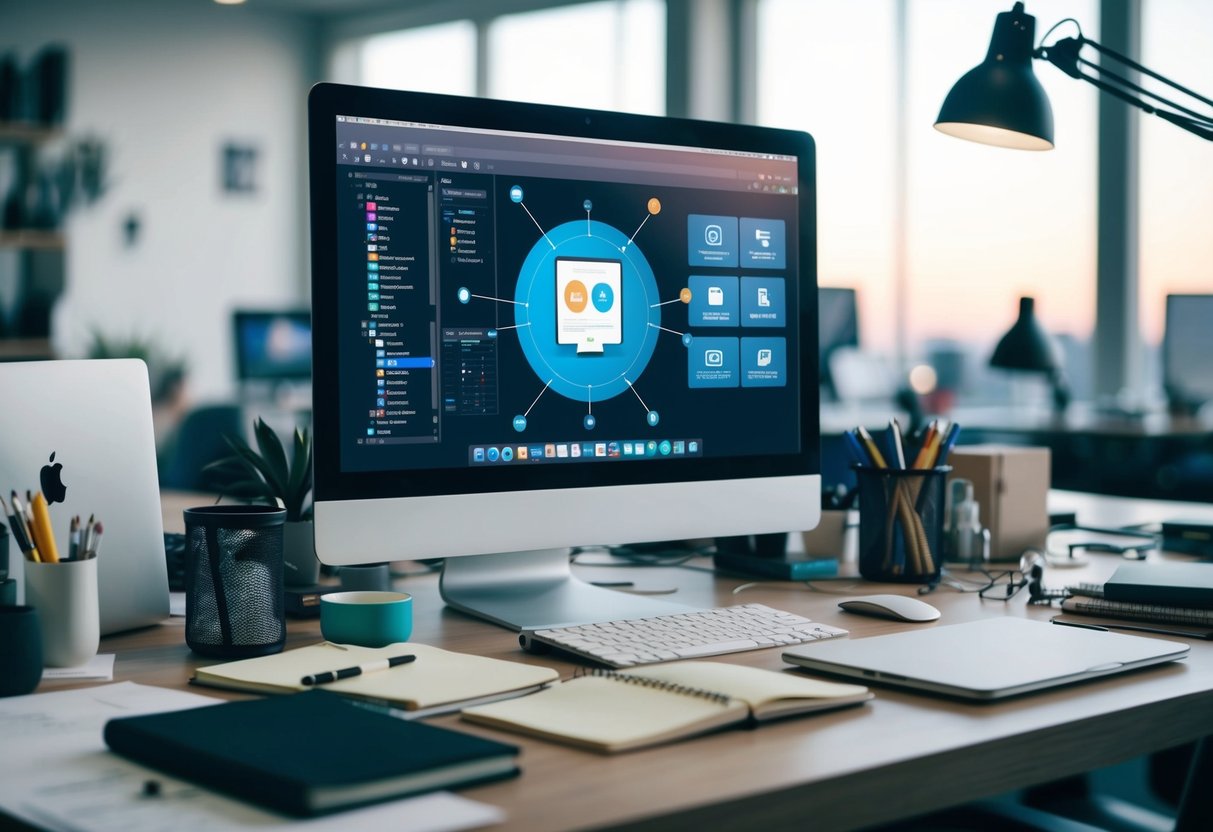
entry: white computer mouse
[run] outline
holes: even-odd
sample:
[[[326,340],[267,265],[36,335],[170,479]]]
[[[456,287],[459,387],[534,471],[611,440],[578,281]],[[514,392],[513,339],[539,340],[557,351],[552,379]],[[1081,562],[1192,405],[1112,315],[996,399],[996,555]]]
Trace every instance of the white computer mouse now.
[[[922,623],[940,619],[940,611],[928,603],[911,597],[893,594],[878,594],[851,598],[839,602],[839,607],[848,612],[915,623]]]

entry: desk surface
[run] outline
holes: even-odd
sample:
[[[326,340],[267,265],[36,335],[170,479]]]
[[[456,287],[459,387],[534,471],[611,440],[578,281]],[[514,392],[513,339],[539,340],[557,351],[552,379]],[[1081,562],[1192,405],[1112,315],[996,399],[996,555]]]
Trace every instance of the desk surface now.
[[[503,829],[547,830],[628,825],[654,828],[708,823],[713,829],[802,828],[810,818],[814,830],[854,829],[1108,765],[1197,738],[1213,731],[1213,643],[1195,641],[1188,660],[1122,676],[991,705],[972,705],[874,686],[877,698],[865,707],[717,734],[664,747],[609,757],[468,725],[449,715],[434,722],[522,745],[522,777],[462,792],[469,797],[503,807],[509,818]],[[693,604],[764,603],[849,629],[855,639],[915,627],[845,614],[836,608],[837,596],[796,584],[770,583],[733,593],[745,581],[717,576],[703,569],[576,567],[585,579],[634,580],[639,588],[679,587],[672,599]],[[512,633],[444,608],[434,574],[403,579],[400,586],[415,595],[415,640],[462,651],[555,666],[566,676],[573,666],[548,656],[522,654]],[[182,688],[195,667],[211,662],[193,656],[184,643],[182,618],[156,627],[102,640],[102,652],[116,652],[115,679]],[[942,610],[941,625],[1001,614],[1047,620],[1057,610],[1026,605],[1026,592],[1005,603],[941,588],[927,599]],[[1115,501],[1062,494],[1054,502],[1079,506],[1083,522],[1105,522],[1126,509]],[[1121,561],[1104,555],[1084,570],[1050,574],[1048,584],[1103,578]],[[778,648],[732,655],[721,660],[777,670],[785,669]],[[912,587],[858,583],[818,583],[825,591],[838,593],[913,592]],[[317,622],[289,622],[288,648],[319,639]],[[1173,515],[1174,505],[1136,503],[1141,521]],[[179,525],[179,501],[166,504],[168,526]],[[1183,507],[1183,513],[1213,517],[1213,506]]]

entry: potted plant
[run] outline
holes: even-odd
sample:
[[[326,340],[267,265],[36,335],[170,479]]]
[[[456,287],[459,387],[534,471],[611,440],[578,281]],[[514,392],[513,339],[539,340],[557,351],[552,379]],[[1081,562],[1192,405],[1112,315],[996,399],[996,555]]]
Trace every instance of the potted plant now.
[[[224,493],[233,497],[280,506],[286,510],[286,522],[284,528],[284,578],[288,585],[302,586],[314,584],[318,577],[319,564],[314,549],[312,490],[312,441],[308,429],[295,428],[289,462],[287,452],[277,434],[259,417],[254,424],[255,450],[242,437],[227,435],[223,438],[233,451],[233,455],[205,466],[225,482]]]

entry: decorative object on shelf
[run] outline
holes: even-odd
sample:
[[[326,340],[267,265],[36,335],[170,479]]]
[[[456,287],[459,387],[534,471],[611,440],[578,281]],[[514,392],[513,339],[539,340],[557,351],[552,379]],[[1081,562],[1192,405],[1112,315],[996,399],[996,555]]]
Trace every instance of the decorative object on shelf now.
[[[1069,17],[1052,27],[1034,49],[1035,18],[1025,12],[1024,2],[1016,2],[1011,11],[998,14],[986,59],[958,80],[944,101],[934,127],[943,133],[981,143],[1026,150],[1048,150],[1054,148],[1053,114],[1048,98],[1032,70],[1032,58],[1048,61],[1073,78],[1086,81],[1106,93],[1207,140],[1213,140],[1213,114],[1202,114],[1146,89],[1109,68],[1118,63],[1132,73],[1141,74],[1212,109],[1213,101],[1143,66],[1121,54],[1084,36],[1077,21]],[[1067,21],[1078,29],[1078,35],[1043,44],[1052,32]],[[1085,46],[1100,53],[1099,65],[1079,56]]]
[[[281,507],[286,510],[286,524],[284,532],[284,577],[288,585],[302,586],[314,584],[318,577],[319,563],[315,555],[312,522],[312,442],[309,430],[295,428],[290,460],[279,436],[259,417],[254,424],[255,450],[241,437],[228,435],[223,438],[233,450],[233,455],[210,464],[204,470],[214,472],[224,484],[225,495]]]

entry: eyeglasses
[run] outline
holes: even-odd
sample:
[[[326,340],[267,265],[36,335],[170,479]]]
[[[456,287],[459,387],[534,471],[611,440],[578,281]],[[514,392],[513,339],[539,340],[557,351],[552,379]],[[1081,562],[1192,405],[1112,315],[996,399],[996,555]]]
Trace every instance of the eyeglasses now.
[[[1018,569],[994,573],[984,573],[989,579],[989,583],[977,590],[979,598],[1006,601],[1035,581],[1039,582],[1042,574],[1045,561],[1043,556],[1038,551],[1029,549],[1021,557]]]

